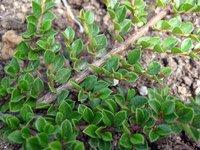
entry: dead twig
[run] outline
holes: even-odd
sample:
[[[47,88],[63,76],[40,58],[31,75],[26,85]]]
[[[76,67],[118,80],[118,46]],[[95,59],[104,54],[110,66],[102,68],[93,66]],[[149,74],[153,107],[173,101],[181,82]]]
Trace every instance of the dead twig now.
[[[127,39],[125,41],[122,45],[118,46],[114,46],[115,48],[113,49],[106,55],[100,59],[94,62],[92,65],[99,67],[103,65],[105,61],[109,59],[112,55],[120,54],[123,57],[127,55],[128,51],[127,49],[131,46],[131,44],[141,37],[142,36],[146,34],[157,22],[163,18],[170,12],[170,8],[172,7],[168,6],[167,7],[157,14],[143,27],[139,29],[135,32]],[[75,76],[72,79],[76,81],[78,83],[82,82],[91,72],[92,71],[91,68],[88,68],[80,72]],[[49,92],[38,100],[37,103],[50,103],[54,101],[56,99],[57,95]],[[58,87],[57,90],[59,94],[63,89],[68,89],[72,88],[72,86],[70,82],[67,83]]]
[[[80,22],[77,20],[71,10],[71,8],[67,2],[67,0],[62,0],[63,3],[67,10],[66,14],[67,12],[67,17],[74,21],[79,27],[79,32],[82,33],[84,32],[84,29]]]

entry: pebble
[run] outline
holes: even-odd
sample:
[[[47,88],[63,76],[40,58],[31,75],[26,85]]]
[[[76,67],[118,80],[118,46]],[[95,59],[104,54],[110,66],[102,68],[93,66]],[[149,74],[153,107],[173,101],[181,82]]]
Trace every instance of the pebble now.
[[[115,79],[114,80],[113,86],[115,86],[119,84],[119,80]]]
[[[17,18],[21,21],[19,22],[24,22],[26,18],[24,14],[22,13],[17,13]]]
[[[5,6],[3,5],[1,5],[0,8],[2,11],[5,11]]]
[[[139,94],[143,96],[146,96],[148,93],[148,88],[145,86],[141,86],[139,89]]]
[[[197,87],[195,91],[195,95],[196,95],[200,94],[200,87]]]
[[[187,90],[185,86],[178,86],[178,91],[179,93],[184,95],[187,94]]]
[[[27,12],[28,12],[27,6],[26,5],[22,5],[21,8],[22,12],[26,13]]]
[[[15,1],[13,4],[15,8],[15,9],[20,7],[19,3]]]
[[[189,87],[192,83],[192,80],[188,77],[187,76],[183,78],[183,79],[186,85],[187,84]]]
[[[200,80],[197,80],[196,84],[197,82],[197,86],[200,86]]]

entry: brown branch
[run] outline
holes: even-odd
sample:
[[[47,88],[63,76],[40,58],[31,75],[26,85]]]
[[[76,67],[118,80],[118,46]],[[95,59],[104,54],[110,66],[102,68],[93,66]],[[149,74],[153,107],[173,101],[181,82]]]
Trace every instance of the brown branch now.
[[[119,54],[122,56],[126,56],[128,51],[127,49],[131,46],[132,42],[133,43],[142,36],[146,34],[157,22],[163,18],[170,12],[171,8],[172,7],[168,6],[167,7],[157,14],[143,27],[139,29],[131,35],[130,36],[128,39],[126,39],[124,43],[118,46],[113,46],[116,47],[109,52],[109,53],[100,59],[94,62],[92,65],[99,67],[103,65],[105,61],[109,59],[112,55]],[[82,82],[91,72],[92,71],[91,68],[89,68],[82,71],[72,78],[74,80],[78,83]],[[37,102],[40,103],[50,103],[54,101],[56,99],[57,95],[49,92],[38,100]],[[63,89],[68,89],[72,88],[71,82],[70,84],[69,82],[65,84],[58,87],[57,90],[59,94]]]
[[[42,9],[41,16],[39,18],[37,26],[37,32],[39,32],[39,29],[42,23],[43,15],[44,13],[46,0],[42,0],[41,3],[41,11]]]

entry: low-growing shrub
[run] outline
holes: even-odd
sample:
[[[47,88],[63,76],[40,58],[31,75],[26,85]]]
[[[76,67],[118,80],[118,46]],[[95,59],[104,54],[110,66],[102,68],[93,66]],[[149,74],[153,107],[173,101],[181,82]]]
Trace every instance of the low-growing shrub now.
[[[53,21],[57,16],[50,10],[56,5],[50,0],[32,0],[32,15],[27,17],[27,30],[23,35],[23,40],[18,46],[15,54],[11,61],[5,68],[6,75],[0,82],[0,119],[3,123],[3,127],[1,131],[4,139],[14,143],[22,145],[22,149],[33,150],[45,149],[56,150],[65,149],[80,150],[92,148],[96,149],[105,150],[113,149],[115,146],[119,149],[148,149],[149,144],[156,141],[162,137],[168,136],[174,133],[178,134],[183,131],[195,141],[200,141],[200,110],[199,97],[191,98],[189,103],[185,103],[178,98],[170,95],[168,87],[161,89],[152,87],[148,92],[148,96],[141,96],[129,85],[142,76],[160,83],[171,74],[171,68],[162,66],[159,62],[153,61],[147,67],[143,67],[140,62],[143,49],[160,53],[189,56],[199,60],[200,45],[199,30],[195,28],[192,22],[183,22],[181,18],[181,14],[188,13],[197,13],[200,9],[200,3],[193,0],[185,0],[181,1],[177,0],[170,1],[164,0],[158,0],[155,7],[160,9],[151,20],[147,19],[148,11],[145,1],[141,0],[137,0],[118,2],[115,0],[104,0],[105,5],[110,16],[113,27],[111,31],[111,36],[110,45],[117,42],[121,44],[112,45],[113,50],[107,50],[108,41],[106,35],[100,32],[98,25],[95,22],[95,14],[91,11],[80,11],[79,19],[84,28],[84,34],[87,39],[85,43],[81,38],[77,39],[74,31],[72,27],[68,27],[63,33],[65,40],[66,49],[63,50],[61,44],[56,41],[55,37],[57,33],[52,27]],[[158,36],[151,36],[147,33],[151,31],[167,32],[169,36],[166,39]],[[164,19],[169,12],[173,16],[169,19]]]

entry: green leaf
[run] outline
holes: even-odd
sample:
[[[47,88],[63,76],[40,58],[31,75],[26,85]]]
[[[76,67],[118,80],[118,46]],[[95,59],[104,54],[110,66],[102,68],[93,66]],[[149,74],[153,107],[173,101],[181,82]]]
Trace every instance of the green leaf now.
[[[151,142],[154,142],[159,139],[159,135],[157,134],[156,130],[151,129],[149,133],[149,138]]]
[[[42,117],[40,117],[36,120],[35,125],[36,129],[40,132],[42,132],[44,128],[45,123],[46,125],[46,120]]]
[[[72,52],[73,56],[78,57],[81,53],[83,49],[83,43],[81,39],[77,39],[77,40],[73,42],[72,47]]]
[[[88,31],[91,37],[92,36],[97,36],[99,32],[99,28],[96,24],[92,23],[94,24],[90,24],[88,27]]]
[[[97,126],[92,124],[93,125],[90,125],[83,130],[83,134],[84,133],[89,136],[93,138],[97,138],[97,136],[95,132],[98,128]]]
[[[22,107],[24,103],[24,101],[20,101],[16,102],[9,102],[9,108],[10,112],[19,112]]]
[[[181,18],[182,17],[179,16],[175,17],[169,20],[170,25],[173,27],[179,27],[181,24],[182,23]]]
[[[156,132],[158,134],[161,136],[166,136],[170,134],[171,134],[171,129],[170,125],[166,124],[161,124],[163,125],[158,125]]]
[[[35,150],[42,149],[42,148],[39,143],[38,138],[35,136],[33,136],[27,139],[26,140],[26,147],[25,145],[26,149],[32,150]]]
[[[126,16],[127,11],[125,6],[120,6],[117,10],[116,12],[117,20],[119,23],[123,21],[124,21],[124,20]]]
[[[11,97],[11,102],[18,102],[22,100],[22,99],[26,97],[22,95],[18,89],[14,89],[12,92]]]
[[[24,126],[21,130],[21,134],[22,138],[26,139],[30,137],[31,136],[31,132],[29,128],[30,127]]]
[[[129,134],[125,133],[124,132],[120,138],[119,143],[119,144],[125,148],[130,149],[132,145],[131,146]]]
[[[75,147],[74,145],[74,150],[85,150],[84,145],[82,142],[77,142],[79,143],[76,143]]]
[[[148,102],[151,108],[157,113],[159,113],[161,108],[161,105],[159,101],[157,100],[149,100]]]
[[[93,23],[95,19],[94,13],[91,11],[86,11],[85,16],[84,14],[85,23],[88,24],[88,25]]]
[[[182,23],[181,27],[180,27],[182,31],[186,34],[190,34],[194,29],[194,27],[192,23],[190,22],[186,22],[188,23]]]
[[[139,78],[137,74],[133,72],[127,72],[123,77],[125,78],[123,79],[129,82],[129,83],[134,82]]]
[[[118,69],[119,65],[119,57],[115,56],[113,56],[106,62],[105,69],[106,69],[110,72],[116,71]]]
[[[49,134],[53,133],[55,129],[54,126],[49,123],[46,123],[44,127],[44,133]]]
[[[130,105],[136,107],[134,108],[139,108],[143,106],[147,103],[147,98],[143,96],[136,96],[132,98],[131,97],[129,104]]]
[[[108,97],[108,95],[109,97],[112,92],[113,91],[108,88],[104,88],[98,91],[98,97],[102,99],[104,99]]]
[[[68,97],[69,93],[69,91],[67,90],[62,90],[60,94],[59,94],[57,98],[57,102],[60,104]]]
[[[166,50],[171,50],[175,45],[176,47],[176,45],[178,41],[177,39],[173,37],[168,37],[170,38],[165,39],[163,45],[163,49]]]
[[[175,112],[169,115],[164,116],[164,121],[167,123],[172,123],[177,120],[178,117],[177,116],[175,113]]]
[[[17,76],[20,70],[20,66],[18,60],[15,58],[13,58],[8,66],[5,67],[5,68],[6,74],[7,72],[10,76],[14,77]]]
[[[72,109],[70,105],[65,101],[63,101],[60,105],[58,109],[60,113],[61,112],[62,113],[64,117],[69,116],[71,115],[72,111]]]
[[[124,35],[125,34],[129,32],[131,28],[131,20],[127,19],[124,20],[124,21],[120,23],[120,28],[121,26],[120,31],[120,33]]]
[[[49,142],[48,135],[45,133],[39,133],[38,135],[37,133],[37,137],[39,144],[43,147],[47,147]]]
[[[171,26],[169,22],[165,21],[163,21],[161,27],[162,25],[162,29],[167,30],[171,28]]]
[[[33,119],[34,114],[31,107],[29,105],[25,104],[21,109],[20,111],[20,115],[25,122],[27,122]]]
[[[186,124],[191,122],[194,116],[194,112],[191,108],[183,107],[184,108],[179,108],[176,112],[176,113],[178,116],[178,120],[182,123]]]
[[[64,63],[65,60],[63,56],[61,56],[57,55],[57,57],[56,55],[54,61],[52,65],[53,67],[53,71],[56,72],[61,68],[63,67],[65,62]]]
[[[138,133],[134,134],[130,137],[130,142],[133,144],[144,144],[144,140],[145,140],[143,135]]]
[[[93,75],[88,76],[84,81],[83,81],[81,85],[82,85],[82,87],[88,91],[92,91],[97,84],[97,77]]]
[[[135,113],[136,117],[136,123],[138,124],[142,124],[148,121],[150,116],[150,112],[147,110],[139,108],[136,108],[136,115]]]
[[[160,63],[153,61],[155,62],[151,62],[148,66],[147,71],[147,73],[151,75],[155,75],[160,72],[161,68],[161,67]]]
[[[39,94],[43,93],[44,89],[44,84],[42,80],[38,77],[38,78],[35,79],[33,83],[33,85],[32,92],[38,96]]]
[[[45,32],[51,29],[52,24],[52,20],[48,19],[47,19],[43,21],[40,27],[40,32]]]
[[[75,34],[74,29],[73,31],[72,27],[68,27],[63,33],[64,37],[71,42],[74,40]]]
[[[172,114],[175,110],[175,102],[171,100],[166,100],[168,101],[164,101],[161,106],[161,110],[163,111],[164,115],[168,115]]]
[[[116,113],[114,117],[114,125],[118,127],[119,126],[121,126],[123,121],[127,119],[127,112],[125,111],[120,111]]]
[[[181,45],[181,50],[184,52],[191,50],[193,48],[193,44],[191,38],[188,38],[184,40]]]
[[[131,51],[128,55],[128,63],[131,64],[131,65],[136,63],[140,60],[141,56],[141,49],[135,49]]]
[[[196,114],[196,116],[195,114],[192,122],[192,126],[196,128],[200,128],[200,114]]]
[[[57,112],[56,115],[56,119],[55,119],[57,124],[60,124],[64,119],[64,117],[62,113],[61,112]]]
[[[113,123],[114,116],[112,112],[107,110],[103,110],[102,112],[103,116],[103,121],[106,126],[111,126]]]
[[[36,2],[37,1],[32,1],[32,7],[33,15],[37,18],[41,15],[42,11],[41,5]]]
[[[72,125],[68,119],[66,119],[61,125],[61,135],[63,139],[64,137],[67,141],[68,143],[71,139],[72,140],[74,132],[72,126]]]
[[[44,50],[47,50],[48,48],[47,43],[43,40],[39,40],[38,42],[37,40],[37,45]]]
[[[21,135],[21,131],[20,130],[16,130],[14,131],[8,135],[7,139],[8,137],[8,141],[9,140],[12,142],[19,144],[21,144],[25,141],[24,140]]]
[[[175,27],[172,31],[172,33],[179,34],[183,34],[183,32],[180,27]]]
[[[25,60],[28,55],[28,54],[30,50],[28,46],[25,42],[21,42],[17,47],[16,50],[15,57],[22,60]]]
[[[53,141],[55,142],[51,142],[49,145],[49,149],[52,150],[62,150],[62,146],[60,142],[58,141]]]
[[[44,56],[45,57],[43,57],[46,65],[52,64],[54,62],[55,54],[55,53],[49,50],[47,50],[46,52],[45,50]]]
[[[84,112],[83,113],[83,118],[87,123],[91,123],[94,117],[94,115],[93,111],[89,108],[85,108]]]
[[[113,140],[112,135],[112,133],[110,132],[103,132],[105,133],[101,133],[101,136],[104,141],[112,141]]]
[[[60,84],[62,84],[68,81],[71,75],[71,70],[69,69],[63,68],[59,70],[56,72],[56,82]]]
[[[104,34],[100,34],[100,35],[95,36],[95,38],[93,38],[93,39],[96,44],[95,48],[96,52],[97,52],[103,49],[107,46],[107,40],[105,35]]]

